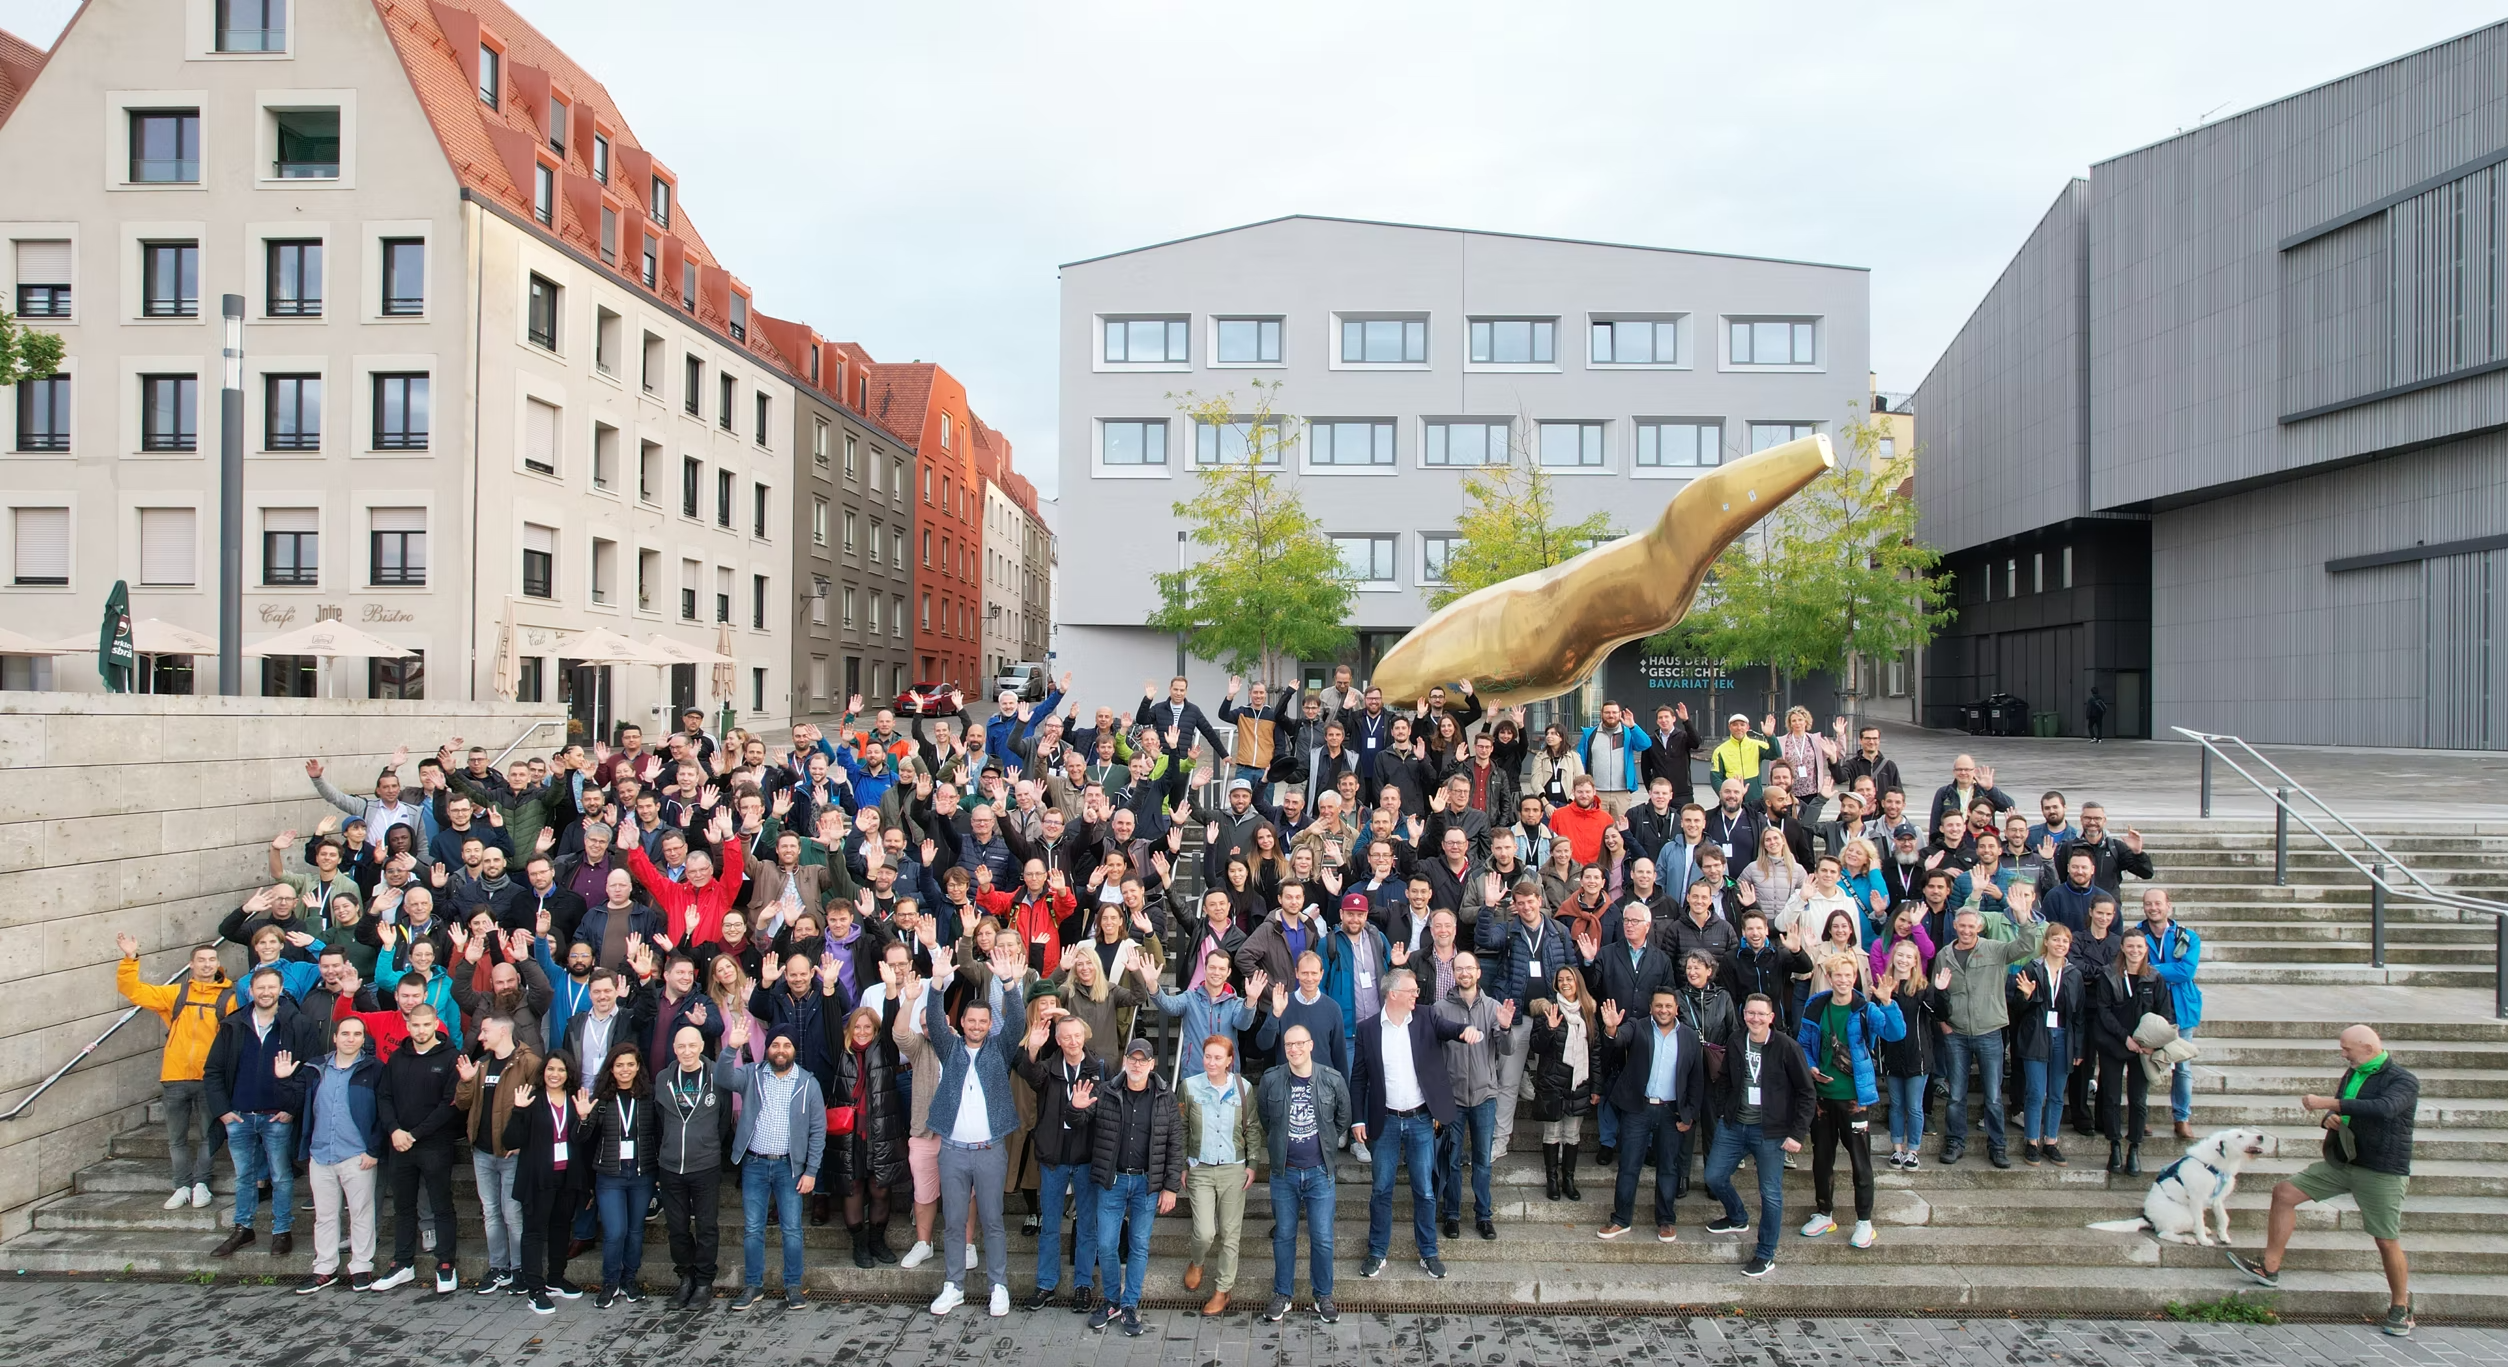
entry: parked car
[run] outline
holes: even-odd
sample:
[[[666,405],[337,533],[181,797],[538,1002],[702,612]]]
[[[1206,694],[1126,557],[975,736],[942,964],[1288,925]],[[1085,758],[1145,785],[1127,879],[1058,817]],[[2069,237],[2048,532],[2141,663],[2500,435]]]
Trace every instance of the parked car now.
[[[1013,692],[1022,703],[1040,702],[1049,690],[1050,680],[1047,666],[1042,662],[1030,661],[1010,664],[994,680],[991,693],[995,698],[1003,691]]]
[[[917,682],[897,694],[892,706],[897,713],[904,716],[944,716],[958,711],[957,692],[953,685],[942,682]]]

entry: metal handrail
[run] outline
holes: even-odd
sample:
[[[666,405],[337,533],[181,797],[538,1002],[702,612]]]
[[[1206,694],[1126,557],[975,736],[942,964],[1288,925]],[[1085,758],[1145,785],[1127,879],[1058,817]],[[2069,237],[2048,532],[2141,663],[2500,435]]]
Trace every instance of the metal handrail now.
[[[2406,896],[2463,911],[2492,916],[2498,941],[2494,969],[2496,1014],[2508,1020],[2508,903],[2440,889],[2432,884],[2241,737],[2172,726],[2171,730],[2197,743],[2202,749],[2201,816],[2211,816],[2211,768],[2215,758],[2273,802],[2276,810],[2276,881],[2286,881],[2288,852],[2287,823],[2295,819],[2370,883],[2372,891],[2372,964],[2383,967],[2384,905],[2388,896]],[[2377,856],[2375,863],[2364,863],[2289,799],[2294,792],[2305,798],[2316,810]],[[2224,746],[2234,746],[2280,782],[2271,786],[2243,765]],[[2401,873],[2411,886],[2399,886],[2385,875],[2389,867]]]
[[[13,1108],[0,1116],[0,1122],[12,1121],[18,1118],[39,1098],[78,1064],[92,1054],[145,1008],[135,1003],[123,1013],[95,1039],[80,1050],[39,1084]],[[164,985],[170,985],[188,976],[189,964],[166,980]]]
[[[490,769],[501,769],[504,762],[524,741],[541,729],[552,726],[563,728],[566,723],[561,719],[549,719],[531,723],[490,761]]]

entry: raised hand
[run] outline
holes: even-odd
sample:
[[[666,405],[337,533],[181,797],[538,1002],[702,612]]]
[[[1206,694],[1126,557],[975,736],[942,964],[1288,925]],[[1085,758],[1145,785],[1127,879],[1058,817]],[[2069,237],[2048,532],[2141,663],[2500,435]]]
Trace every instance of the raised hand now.
[[[2142,854],[2144,838],[2138,830],[2128,827],[2125,834],[2124,843],[2133,854]]]
[[[709,783],[701,786],[698,799],[698,806],[709,809],[714,808],[717,804],[719,796],[719,786]]]
[[[556,842],[556,834],[553,828],[544,826],[534,838],[534,853],[546,856],[553,848]]]
[[[534,1085],[527,1081],[518,1085],[514,1097],[513,1104],[517,1107],[527,1107],[533,1103],[537,1095],[537,1090]]]
[[[848,695],[845,712],[848,718],[852,718],[860,713],[864,701],[859,693]]]
[[[2016,989],[2025,1000],[2033,997],[2036,983],[2035,975],[2031,973],[2023,973],[2016,979]]]
[[[1482,890],[1485,905],[1496,906],[1503,904],[1506,895],[1503,877],[1494,870],[1484,874]]]
[[[436,863],[431,866],[429,880],[432,887],[440,889],[446,886],[449,876],[449,871],[447,866],[441,863]]]
[[[1084,1079],[1074,1084],[1070,1091],[1069,1102],[1070,1109],[1085,1110],[1092,1106],[1095,1098],[1095,1085],[1093,1080]]]
[[[1601,1004],[1599,1012],[1602,1023],[1606,1029],[1615,1033],[1623,1022],[1625,1014],[1616,1000],[1606,1000]]]
[[[271,840],[270,844],[271,850],[284,852],[297,839],[297,832],[291,828],[282,831]]]
[[[1511,1029],[1514,1020],[1515,1008],[1513,998],[1500,1001],[1495,1012],[1496,1025],[1502,1030]]]
[[[1980,763],[1975,768],[1975,775],[1980,788],[1990,789],[1995,787],[1994,776],[1995,772],[1992,766]]]
[[[575,1111],[579,1119],[588,1119],[592,1114],[595,1104],[594,1096],[588,1092],[579,1092],[572,1098]]]
[[[140,945],[136,938],[127,933],[116,933],[116,944],[122,958],[135,959],[139,956]]]
[[[1429,803],[1431,812],[1444,814],[1447,804],[1447,794],[1445,789],[1441,784],[1430,794]]]
[[[792,790],[788,789],[779,789],[770,803],[772,814],[780,820],[788,815],[793,804]]]
[[[1228,679],[1225,692],[1225,696],[1232,699],[1238,694],[1242,685],[1241,677],[1232,673]]]
[[[1284,1013],[1289,996],[1287,983],[1273,983],[1270,992],[1270,1012],[1276,1017]]]
[[[726,1025],[722,1041],[724,1049],[735,1053],[750,1043],[751,1031],[747,1012],[739,1012],[731,1015]]]
[[[1574,939],[1581,957],[1589,962],[1599,957],[1600,943],[1598,933],[1586,932],[1578,934]]]
[[[1410,952],[1407,941],[1396,940],[1390,946],[1389,958],[1394,967],[1406,967],[1410,956]]]
[[[467,1055],[457,1054],[454,1059],[454,1066],[459,1080],[463,1082],[473,1082],[479,1074],[479,1067],[476,1061]]]
[[[1951,985],[1952,971],[1951,967],[1946,963],[1936,967],[1933,977],[1933,988],[1938,991],[1947,991]]]
[[[305,771],[310,779],[319,780],[324,776],[324,765],[317,759],[308,758],[305,762]]]

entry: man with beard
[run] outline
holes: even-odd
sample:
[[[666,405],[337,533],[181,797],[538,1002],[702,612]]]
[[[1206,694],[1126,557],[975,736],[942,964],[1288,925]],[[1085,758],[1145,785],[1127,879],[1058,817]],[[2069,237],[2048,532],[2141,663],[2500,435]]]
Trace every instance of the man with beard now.
[[[488,1270],[478,1289],[481,1295],[520,1290],[522,1209],[513,1192],[518,1156],[504,1144],[505,1127],[514,1105],[516,1092],[540,1077],[541,1055],[518,1042],[516,1020],[500,1012],[481,1017],[478,1028],[479,1056],[454,1060],[457,1083],[452,1104],[465,1114],[464,1134],[471,1151],[474,1176],[483,1215]]]
[[[763,1297],[765,1233],[771,1204],[781,1230],[784,1297],[788,1310],[802,1306],[803,1260],[802,1198],[813,1193],[824,1156],[826,1137],[824,1094],[816,1078],[797,1064],[797,1044],[789,1032],[777,1029],[768,1039],[764,1066],[752,1067],[736,1062],[737,1052],[749,1042],[749,1019],[744,1013],[735,1018],[725,1042],[733,1054],[715,1064],[723,1088],[740,1093],[742,1104],[729,1160],[741,1166],[744,1219],[744,1284],[730,1309],[744,1311]]]

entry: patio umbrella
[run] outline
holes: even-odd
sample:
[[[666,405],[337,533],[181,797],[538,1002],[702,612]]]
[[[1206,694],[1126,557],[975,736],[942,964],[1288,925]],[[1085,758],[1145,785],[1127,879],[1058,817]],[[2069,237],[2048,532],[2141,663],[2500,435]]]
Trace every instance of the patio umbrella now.
[[[608,630],[596,628],[575,634],[559,642],[553,649],[562,658],[585,664],[636,664],[666,666],[678,661]]]
[[[127,692],[132,689],[137,673],[137,660],[132,638],[126,581],[117,580],[109,593],[104,609],[98,646],[100,674],[108,692]]]
[[[731,664],[731,659],[700,647],[696,647],[656,634],[646,638],[645,644],[657,653],[668,656],[673,664],[704,665]]]
[[[332,658],[404,658],[418,655],[417,651],[383,640],[340,621],[318,621],[242,649],[242,654],[253,656],[310,656]]]
[[[4,628],[0,628],[0,655],[20,655],[49,656],[57,653],[48,645]]]
[[[130,647],[137,655],[171,655],[216,656],[219,652],[218,641],[202,633],[151,617],[130,626]],[[60,655],[94,653],[100,649],[101,641],[77,639],[57,643],[47,648],[49,653]]]

